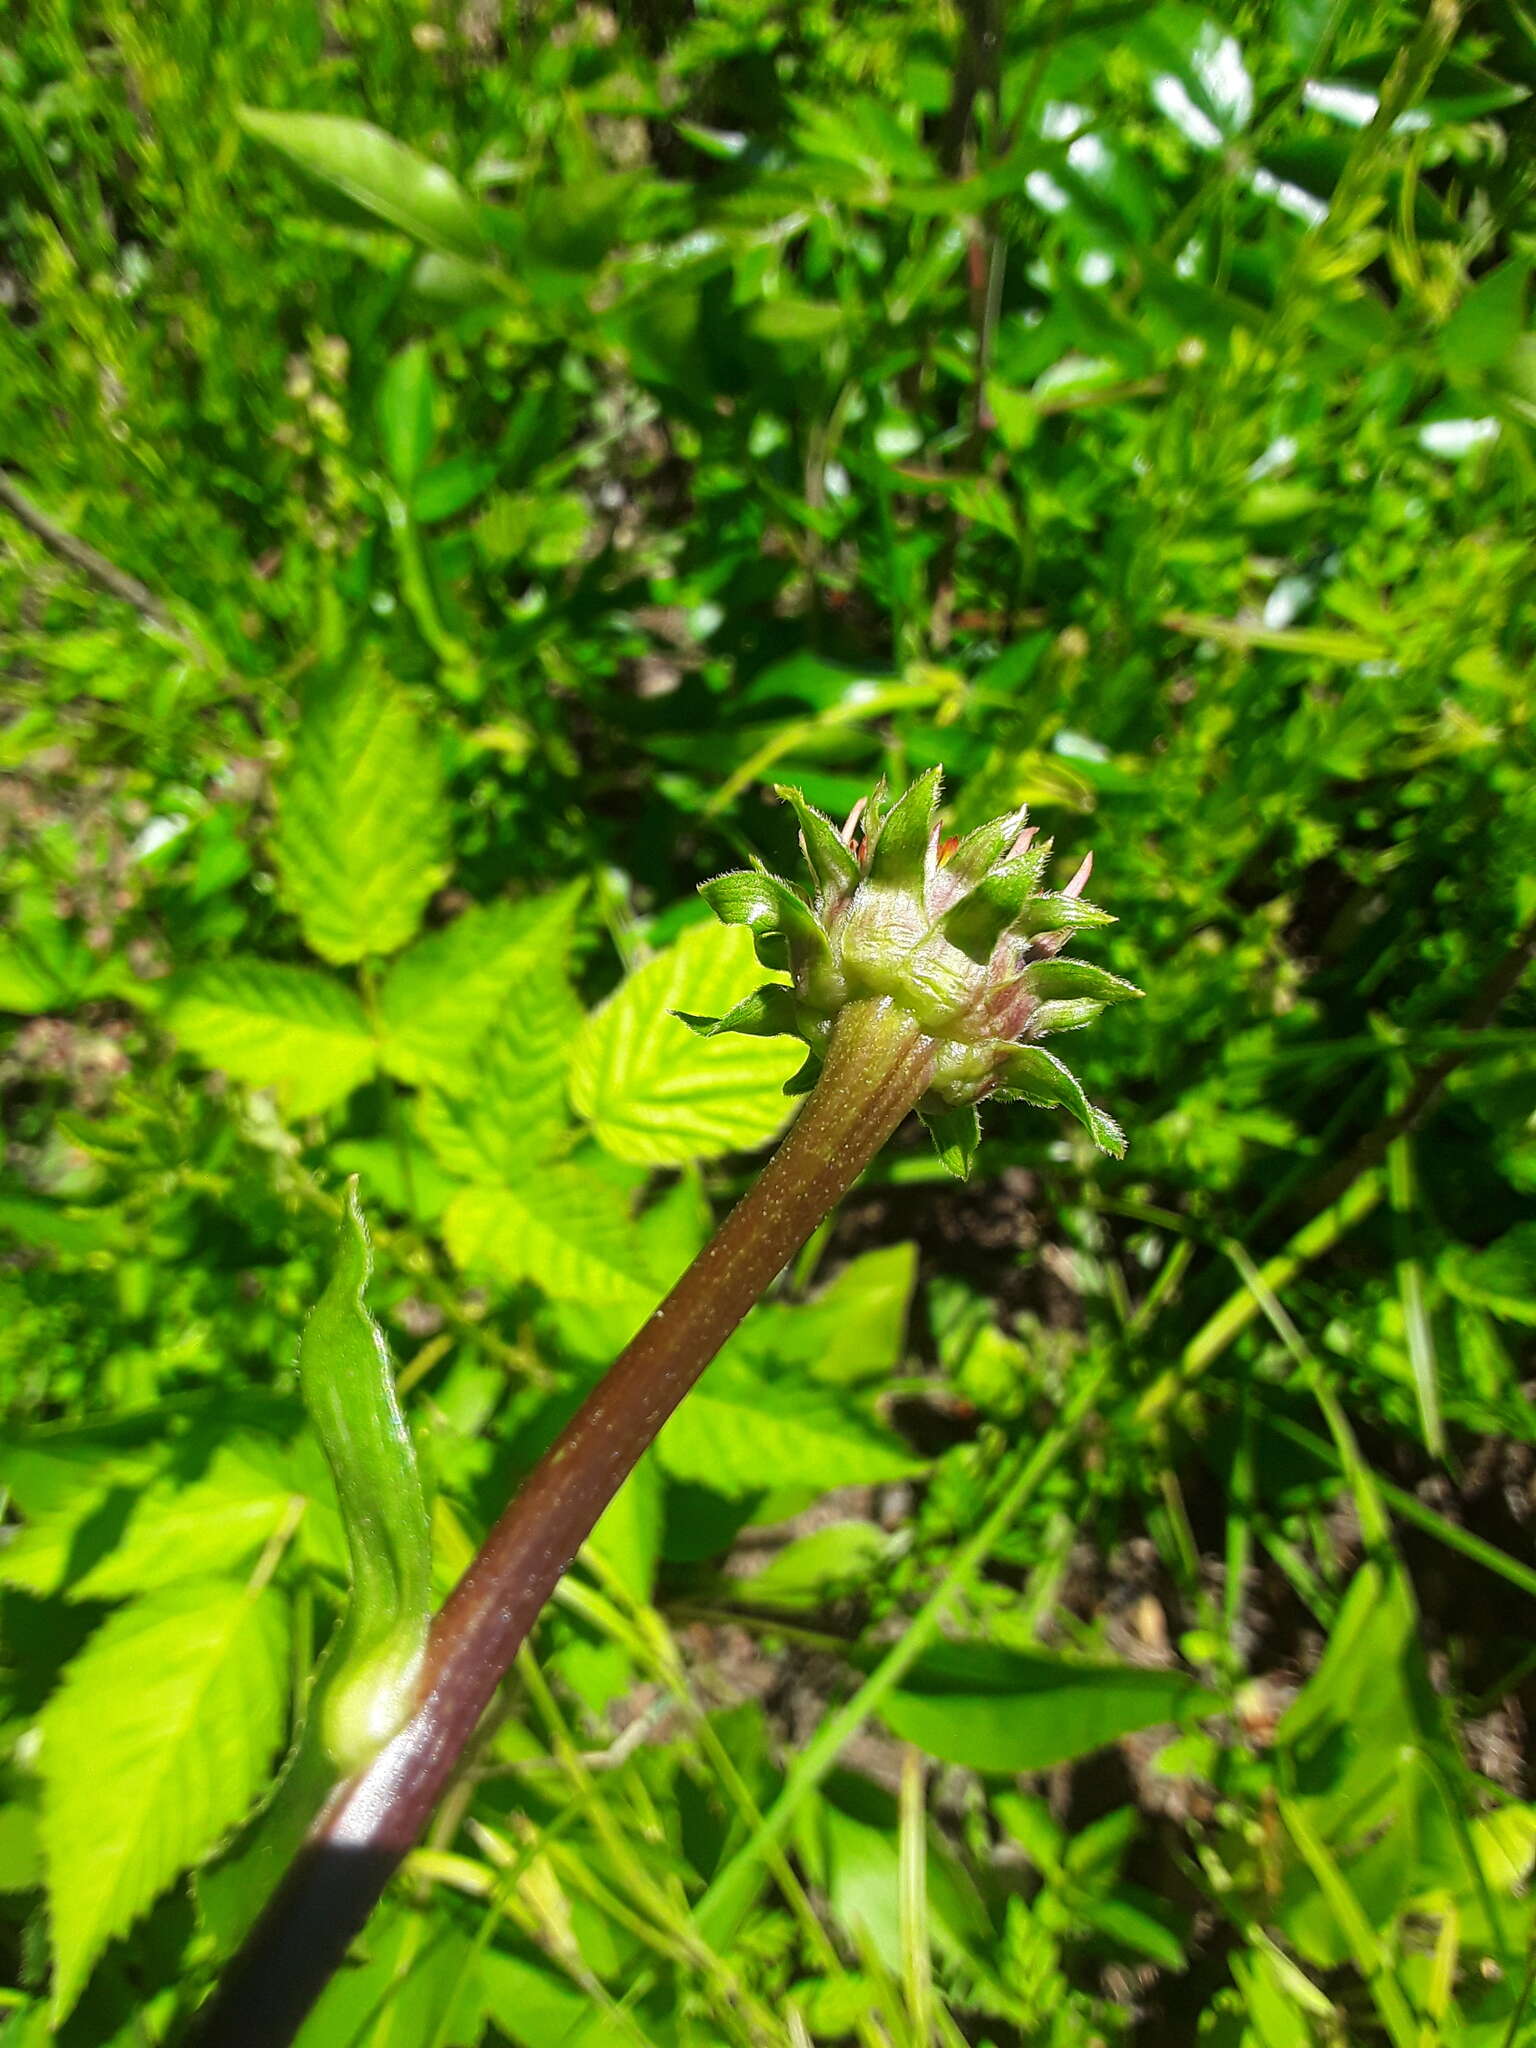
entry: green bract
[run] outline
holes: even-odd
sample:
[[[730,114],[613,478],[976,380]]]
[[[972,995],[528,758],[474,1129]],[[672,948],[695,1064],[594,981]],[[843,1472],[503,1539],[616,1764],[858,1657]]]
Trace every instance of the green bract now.
[[[936,816],[941,772],[934,768],[892,802],[882,782],[840,830],[793,789],[777,791],[796,810],[811,886],[807,891],[758,867],[707,882],[701,892],[722,921],[749,927],[763,966],[790,973],[791,985],[766,986],[720,1019],[687,1018],[701,1032],[795,1033],[811,1048],[796,1087],[811,1085],[836,1014],[848,1003],[876,997],[894,1003],[936,1041],[933,1083],[919,1108],[947,1165],[963,1176],[975,1151],[978,1102],[990,1095],[1068,1109],[1106,1152],[1124,1153],[1124,1136],[1114,1120],[1087,1100],[1070,1070],[1038,1041],[1091,1023],[1106,1006],[1140,994],[1131,984],[1089,963],[1058,958],[1075,933],[1113,920],[1081,896],[1090,860],[1057,892],[1040,887],[1051,856],[1050,841],[1038,843],[1022,809],[989,822],[961,839],[943,839]]]

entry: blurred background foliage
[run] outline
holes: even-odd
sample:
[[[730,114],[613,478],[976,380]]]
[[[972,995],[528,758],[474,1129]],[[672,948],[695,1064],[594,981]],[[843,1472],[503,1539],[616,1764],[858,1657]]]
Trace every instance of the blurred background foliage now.
[[[696,933],[699,880],[793,841],[775,779],[830,809],[941,760],[958,826],[1022,801],[1120,919],[1098,956],[1149,991],[1084,1040],[1073,1064],[1132,1132],[1120,1165],[1044,1114],[998,1111],[969,1187],[901,1141],[748,1325],[588,1546],[454,1798],[303,2038],[321,2044],[916,2042],[1514,2043],[1531,2040],[1532,1324],[1536,1322],[1536,783],[1531,742],[1535,29],[1518,1],[1235,6],[649,0],[638,6],[26,2],[0,26],[0,527],[3,1233],[0,1920],[7,2044],[168,2041],[219,1957],[206,1865],[267,1783],[342,1593],[335,1505],[290,1387],[298,1324],[325,1279],[344,1175],[359,1171],[446,1584],[516,1476],[685,1259],[786,1113],[782,1046],[687,1042],[670,1010],[718,1011],[755,975],[728,935]]]

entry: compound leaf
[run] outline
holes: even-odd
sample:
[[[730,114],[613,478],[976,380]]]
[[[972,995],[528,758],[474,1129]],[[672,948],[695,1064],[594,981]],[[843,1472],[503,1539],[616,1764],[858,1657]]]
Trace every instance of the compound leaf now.
[[[351,991],[321,971],[238,957],[188,974],[178,985],[167,1016],[168,1027],[198,1058],[242,1081],[275,1088],[286,1109],[293,1115],[308,1115],[337,1104],[374,1072],[376,1049],[362,1005]]]
[[[438,754],[402,691],[387,679],[361,666],[314,698],[305,714],[292,760],[282,784],[273,852],[285,898],[298,915],[310,947],[334,964],[395,952],[415,935],[426,900],[443,878],[447,822]]]
[[[641,1316],[653,1306],[658,1294],[638,1251],[635,1231],[622,1195],[604,1181],[576,1166],[543,1167],[521,1187],[477,1187],[463,1190],[449,1205],[443,1219],[443,1236],[456,1263],[465,1270],[509,1285],[532,1279],[553,1299],[626,1307]]]
[[[393,962],[379,992],[382,1061],[391,1073],[412,1084],[434,1084],[456,1094],[478,1076],[480,1043],[535,970],[563,967],[581,889],[579,884],[539,898],[473,907],[444,929],[426,935]]]
[[[609,1001],[589,1017],[573,1052],[570,1081],[573,1103],[606,1149],[621,1159],[647,1165],[675,1165],[759,1146],[781,1129],[788,1109],[782,1087],[804,1058],[804,1047],[784,1039],[724,1035],[702,1039],[673,1012],[724,1016],[760,982],[760,971],[749,933],[739,927],[698,927],[629,978]]]
[[[75,1659],[42,1715],[43,1836],[56,1967],[53,2003],[56,2024],[72,2009],[95,1961],[108,1942],[125,1931],[176,1876],[204,1855],[247,1810],[264,1780],[280,1736],[288,1680],[286,1626],[282,1608],[272,1596],[253,1597],[237,1582],[207,1578],[164,1589],[110,1616]]]

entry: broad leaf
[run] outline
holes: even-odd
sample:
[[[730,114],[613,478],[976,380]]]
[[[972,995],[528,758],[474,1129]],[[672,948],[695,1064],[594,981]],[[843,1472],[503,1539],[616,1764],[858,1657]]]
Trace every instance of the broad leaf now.
[[[820,1492],[842,1485],[873,1484],[902,1477],[922,1468],[903,1442],[830,1391],[764,1379],[728,1357],[708,1372],[660,1433],[657,1446],[660,1462],[671,1477],[739,1498],[784,1485]]]
[[[750,935],[740,928],[691,928],[674,946],[630,977],[610,1000],[587,1020],[571,1059],[571,1098],[605,1148],[620,1158],[650,1165],[680,1164],[753,1147],[778,1133],[787,1115],[783,1086],[803,1060],[803,1047],[786,1040],[733,1036],[700,1039],[673,1012],[721,1016],[758,986],[762,977]]]
[[[392,964],[380,991],[381,1058],[390,1072],[413,1084],[432,1083],[456,1093],[479,1073],[478,1046],[529,976],[541,969],[563,969],[581,886],[577,885],[534,900],[474,907],[442,930],[425,936]]]
[[[456,1263],[466,1271],[508,1285],[531,1279],[553,1298],[624,1307],[638,1317],[653,1307],[659,1291],[648,1275],[622,1195],[607,1183],[577,1166],[544,1167],[518,1187],[478,1187],[462,1191],[450,1204],[443,1218],[443,1236]]]
[[[1103,1747],[1127,1733],[1175,1720],[1203,1704],[1215,1711],[1216,1702],[1192,1678],[1177,1672],[1079,1662],[1043,1653],[1017,1651],[983,1643],[943,1643],[924,1654],[878,1710],[894,1734],[934,1756],[984,1772],[1012,1773],[1045,1769]]]
[[[911,1241],[879,1247],[852,1260],[811,1301],[793,1304],[773,1301],[754,1310],[733,1342],[733,1350],[752,1361],[777,1365],[797,1364],[812,1378],[845,1386],[884,1379],[893,1374],[902,1359],[909,1306],[916,1279],[917,1247]]]
[[[167,1025],[186,1047],[206,1063],[252,1085],[274,1088],[290,1114],[308,1115],[337,1104],[374,1072],[376,1049],[362,1005],[353,993],[323,972],[238,957],[225,963],[196,970],[179,981],[167,1014]]]
[[[314,698],[305,713],[292,761],[282,782],[273,852],[286,900],[298,915],[310,947],[337,964],[396,951],[416,933],[424,903],[445,875],[446,816],[438,751],[398,686],[361,666]]]
[[[872,1949],[892,1971],[898,1969],[910,1947],[911,1933],[903,1927],[900,1825],[895,1800],[868,1780],[834,1772],[816,1802],[806,1808],[795,1843],[819,1889],[824,1891],[833,1915],[866,1955]],[[936,1835],[922,1829],[923,1939],[964,1970],[972,1970],[990,1942],[991,1929],[972,1880]]]
[[[1438,1757],[1448,1774],[1460,1776],[1460,1761],[1446,1734],[1444,1711],[1431,1685],[1416,1604],[1408,1581],[1397,1561],[1368,1559],[1355,1574],[1337,1614],[1321,1663],[1275,1730],[1274,1746],[1286,1755],[1295,1801],[1307,1807],[1322,1838],[1341,1848],[1377,1830],[1399,1802],[1401,1759],[1410,1749]]]
[[[112,1599],[165,1586],[189,1577],[231,1570],[254,1558],[289,1510],[295,1494],[253,1444],[250,1457],[234,1442],[216,1451],[204,1475],[188,1484],[163,1475],[146,1488],[137,1483],[112,1486],[109,1473],[100,1491],[74,1497],[66,1505],[29,1523],[0,1553],[0,1582],[38,1594],[64,1593],[71,1599]]]
[[[565,1094],[565,1068],[583,1014],[559,966],[540,962],[507,990],[501,1019],[482,1044],[473,1081],[456,1097],[428,1091],[417,1106],[421,1130],[444,1167],[464,1180],[497,1184],[512,1182],[557,1148],[569,1125]]]
[[[733,1602],[787,1610],[810,1610],[826,1605],[833,1597],[869,1587],[892,1552],[892,1538],[870,1521],[840,1521],[818,1529],[781,1549],[763,1570],[725,1582]]]
[[[498,2031],[523,2048],[609,2048],[618,2040],[632,2038],[616,2027],[610,2012],[597,2004],[566,1977],[540,1962],[497,1948],[487,1948],[478,1963],[485,2014],[494,2020]],[[318,2040],[312,2044],[302,2039],[298,2048],[321,2048]]]
[[[588,1539],[588,1546],[623,1584],[630,1597],[640,1605],[650,1602],[660,1551],[664,1520],[663,1481],[653,1453],[647,1452],[630,1472]]]
[[[201,1856],[246,1812],[265,1779],[281,1731],[288,1679],[286,1628],[281,1607],[271,1595],[255,1598],[234,1581],[202,1580],[163,1590],[111,1616],[77,1656],[42,1716],[43,1832],[56,1969],[53,2005],[57,2022],[72,2009],[92,1966],[107,1942],[130,1927],[162,1890]]]
[[[348,199],[435,250],[471,261],[489,253],[476,206],[449,172],[423,158],[371,124],[351,118],[317,113],[282,113],[243,106],[237,116],[246,132],[278,149],[306,173],[335,188]]]

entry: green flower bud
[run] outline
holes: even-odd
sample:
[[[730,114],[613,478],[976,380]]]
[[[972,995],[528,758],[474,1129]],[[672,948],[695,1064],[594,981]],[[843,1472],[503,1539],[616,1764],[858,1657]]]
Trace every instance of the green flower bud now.
[[[1088,1101],[1066,1066],[1038,1045],[1042,1037],[1086,1026],[1108,1005],[1140,995],[1131,984],[1090,964],[1058,957],[1075,933],[1114,921],[1081,895],[1092,856],[1060,891],[1040,887],[1051,856],[1051,842],[1039,843],[1022,810],[991,821],[959,840],[943,838],[936,816],[941,772],[934,768],[892,803],[882,782],[839,830],[795,789],[778,789],[796,813],[810,885],[804,889],[758,868],[707,882],[701,892],[722,921],[747,925],[763,965],[791,976],[747,999],[723,1019],[686,1018],[699,1031],[793,1032],[811,1049],[795,1088],[810,1086],[835,1016],[848,1003],[880,998],[900,1008],[934,1043],[934,1079],[920,1109],[947,1164],[963,1175],[975,1148],[976,1104],[990,1095],[1068,1109],[1106,1151],[1122,1154],[1125,1140],[1114,1121]]]

